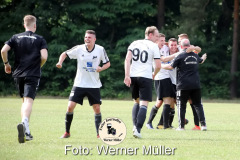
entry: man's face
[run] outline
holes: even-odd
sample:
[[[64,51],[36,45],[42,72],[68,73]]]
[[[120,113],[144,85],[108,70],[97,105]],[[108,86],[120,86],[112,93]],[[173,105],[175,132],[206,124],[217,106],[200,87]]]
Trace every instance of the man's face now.
[[[169,41],[168,47],[169,45],[170,52],[175,53],[177,52],[177,42],[175,41]]]
[[[181,39],[182,41],[183,37],[179,37],[178,40],[178,45],[182,44],[181,43]]]
[[[162,48],[164,46],[165,42],[165,37],[159,37],[157,43],[159,48]]]
[[[84,40],[85,44],[85,45],[89,46],[93,46],[95,44],[96,38],[94,34],[92,34],[86,33],[85,36]]]

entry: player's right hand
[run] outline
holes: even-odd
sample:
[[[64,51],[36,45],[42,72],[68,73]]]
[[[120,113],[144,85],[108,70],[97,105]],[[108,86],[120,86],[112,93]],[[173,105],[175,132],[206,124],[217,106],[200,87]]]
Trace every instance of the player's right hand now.
[[[59,61],[56,65],[56,67],[60,69],[61,67],[62,69],[62,64],[59,63]]]
[[[5,73],[10,74],[11,74],[11,65],[9,63],[5,65]]]
[[[124,82],[126,86],[130,87],[131,83],[131,78],[129,77],[125,77]]]

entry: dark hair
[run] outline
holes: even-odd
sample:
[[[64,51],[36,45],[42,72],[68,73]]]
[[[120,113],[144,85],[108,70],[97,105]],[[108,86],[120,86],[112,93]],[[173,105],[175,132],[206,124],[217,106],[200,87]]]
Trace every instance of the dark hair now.
[[[175,38],[170,38],[168,41],[168,42],[173,41],[173,42],[177,42],[177,39]]]
[[[92,34],[96,36],[96,34],[94,30],[86,30],[85,34],[88,33],[88,34]]]

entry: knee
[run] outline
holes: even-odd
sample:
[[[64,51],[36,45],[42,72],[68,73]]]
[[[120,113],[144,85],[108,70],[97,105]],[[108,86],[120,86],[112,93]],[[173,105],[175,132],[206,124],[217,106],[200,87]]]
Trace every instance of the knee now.
[[[70,105],[69,105],[67,109],[67,112],[73,112],[75,107],[76,106]]]
[[[99,114],[100,112],[100,105],[98,103],[97,105],[93,105],[93,107],[95,114]]]
[[[163,102],[162,100],[157,100],[156,105],[157,108],[160,108]]]

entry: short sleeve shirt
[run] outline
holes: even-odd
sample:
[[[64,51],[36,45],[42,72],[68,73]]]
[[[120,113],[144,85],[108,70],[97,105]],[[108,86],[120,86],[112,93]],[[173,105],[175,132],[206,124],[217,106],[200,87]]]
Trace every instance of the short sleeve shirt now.
[[[152,79],[152,66],[155,58],[156,59],[160,59],[160,55],[159,50],[157,44],[156,44],[149,40],[145,39],[143,40],[139,40],[132,42],[128,48],[132,53],[132,63],[130,69],[130,77],[142,77]]]
[[[31,76],[36,77],[40,77],[41,75],[41,69],[40,65],[41,61],[41,55],[40,50],[43,49],[47,49],[47,44],[45,39],[41,36],[34,33],[30,31],[27,31],[22,33],[14,35],[7,41],[4,43],[10,46],[12,48],[15,55],[15,61],[13,69],[13,77],[27,77]]]
[[[67,54],[70,59],[77,59],[77,73],[74,82],[74,86],[84,88],[99,88],[102,86],[99,75],[99,72],[95,72],[97,68],[101,62],[104,64],[109,62],[109,59],[105,50],[102,46],[95,44],[94,48],[93,50],[89,52],[84,44],[81,45],[78,45],[69,50],[65,52]]]
[[[198,55],[192,52],[188,53],[187,54],[184,50],[183,53],[180,54],[174,59],[172,64],[171,65],[174,69],[176,66],[177,72],[177,90],[182,90],[199,89],[200,87],[200,81],[199,74],[198,70],[199,64],[201,61],[201,60]]]
[[[162,80],[168,78],[170,78],[168,70],[161,68],[160,70],[155,77],[154,80]],[[169,49],[165,44],[160,50],[160,56],[163,57],[161,56],[165,57],[169,56]],[[163,64],[168,64],[171,62],[160,62]]]

